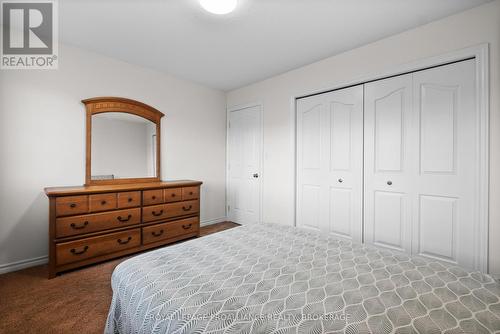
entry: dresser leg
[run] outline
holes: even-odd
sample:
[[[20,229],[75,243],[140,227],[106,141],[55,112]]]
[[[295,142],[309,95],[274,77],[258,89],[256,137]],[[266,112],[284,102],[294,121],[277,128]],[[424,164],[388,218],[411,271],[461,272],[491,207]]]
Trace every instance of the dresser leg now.
[[[49,273],[48,278],[51,279],[55,278],[57,275],[57,274],[54,270],[50,269],[49,268]]]

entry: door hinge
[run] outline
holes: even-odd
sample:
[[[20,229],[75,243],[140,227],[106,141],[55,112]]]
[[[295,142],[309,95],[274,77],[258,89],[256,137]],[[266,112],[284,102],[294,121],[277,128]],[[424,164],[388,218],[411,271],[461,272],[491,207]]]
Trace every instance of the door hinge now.
[[[228,211],[230,211],[230,205],[227,206]]]
[[[231,128],[231,122],[229,120],[228,125],[228,127]]]

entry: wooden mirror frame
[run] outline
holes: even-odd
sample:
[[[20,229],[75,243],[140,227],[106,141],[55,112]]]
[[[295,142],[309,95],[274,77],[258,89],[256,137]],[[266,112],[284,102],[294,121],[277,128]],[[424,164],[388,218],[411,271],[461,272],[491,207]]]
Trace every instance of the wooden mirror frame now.
[[[82,100],[86,107],[86,176],[85,185],[107,185],[133,183],[150,182],[157,182],[161,181],[161,118],[165,115],[153,107],[131,99],[115,97],[96,97]],[[92,180],[91,169],[91,154],[92,116],[98,114],[108,112],[121,112],[136,115],[147,119],[156,124],[156,176],[143,178],[129,178],[106,180]]]

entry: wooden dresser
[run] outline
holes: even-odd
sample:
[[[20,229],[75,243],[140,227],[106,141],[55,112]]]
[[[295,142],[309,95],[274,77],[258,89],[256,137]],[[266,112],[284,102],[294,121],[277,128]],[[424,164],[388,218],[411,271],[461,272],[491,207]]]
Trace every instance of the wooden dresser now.
[[[49,198],[49,278],[53,278],[57,273],[152,248],[199,235],[200,209],[200,181],[170,181],[168,182],[152,182],[136,184],[97,185],[73,187],[45,188],[45,192]]]

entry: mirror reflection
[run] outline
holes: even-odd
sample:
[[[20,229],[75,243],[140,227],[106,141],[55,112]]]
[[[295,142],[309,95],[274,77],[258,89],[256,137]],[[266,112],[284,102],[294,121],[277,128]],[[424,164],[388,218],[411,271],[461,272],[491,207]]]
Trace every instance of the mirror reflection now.
[[[132,114],[117,112],[109,112],[107,113],[96,114],[92,116],[91,147],[92,154],[91,167],[91,180],[105,180],[129,178],[135,178],[156,177],[156,124],[144,118]]]

